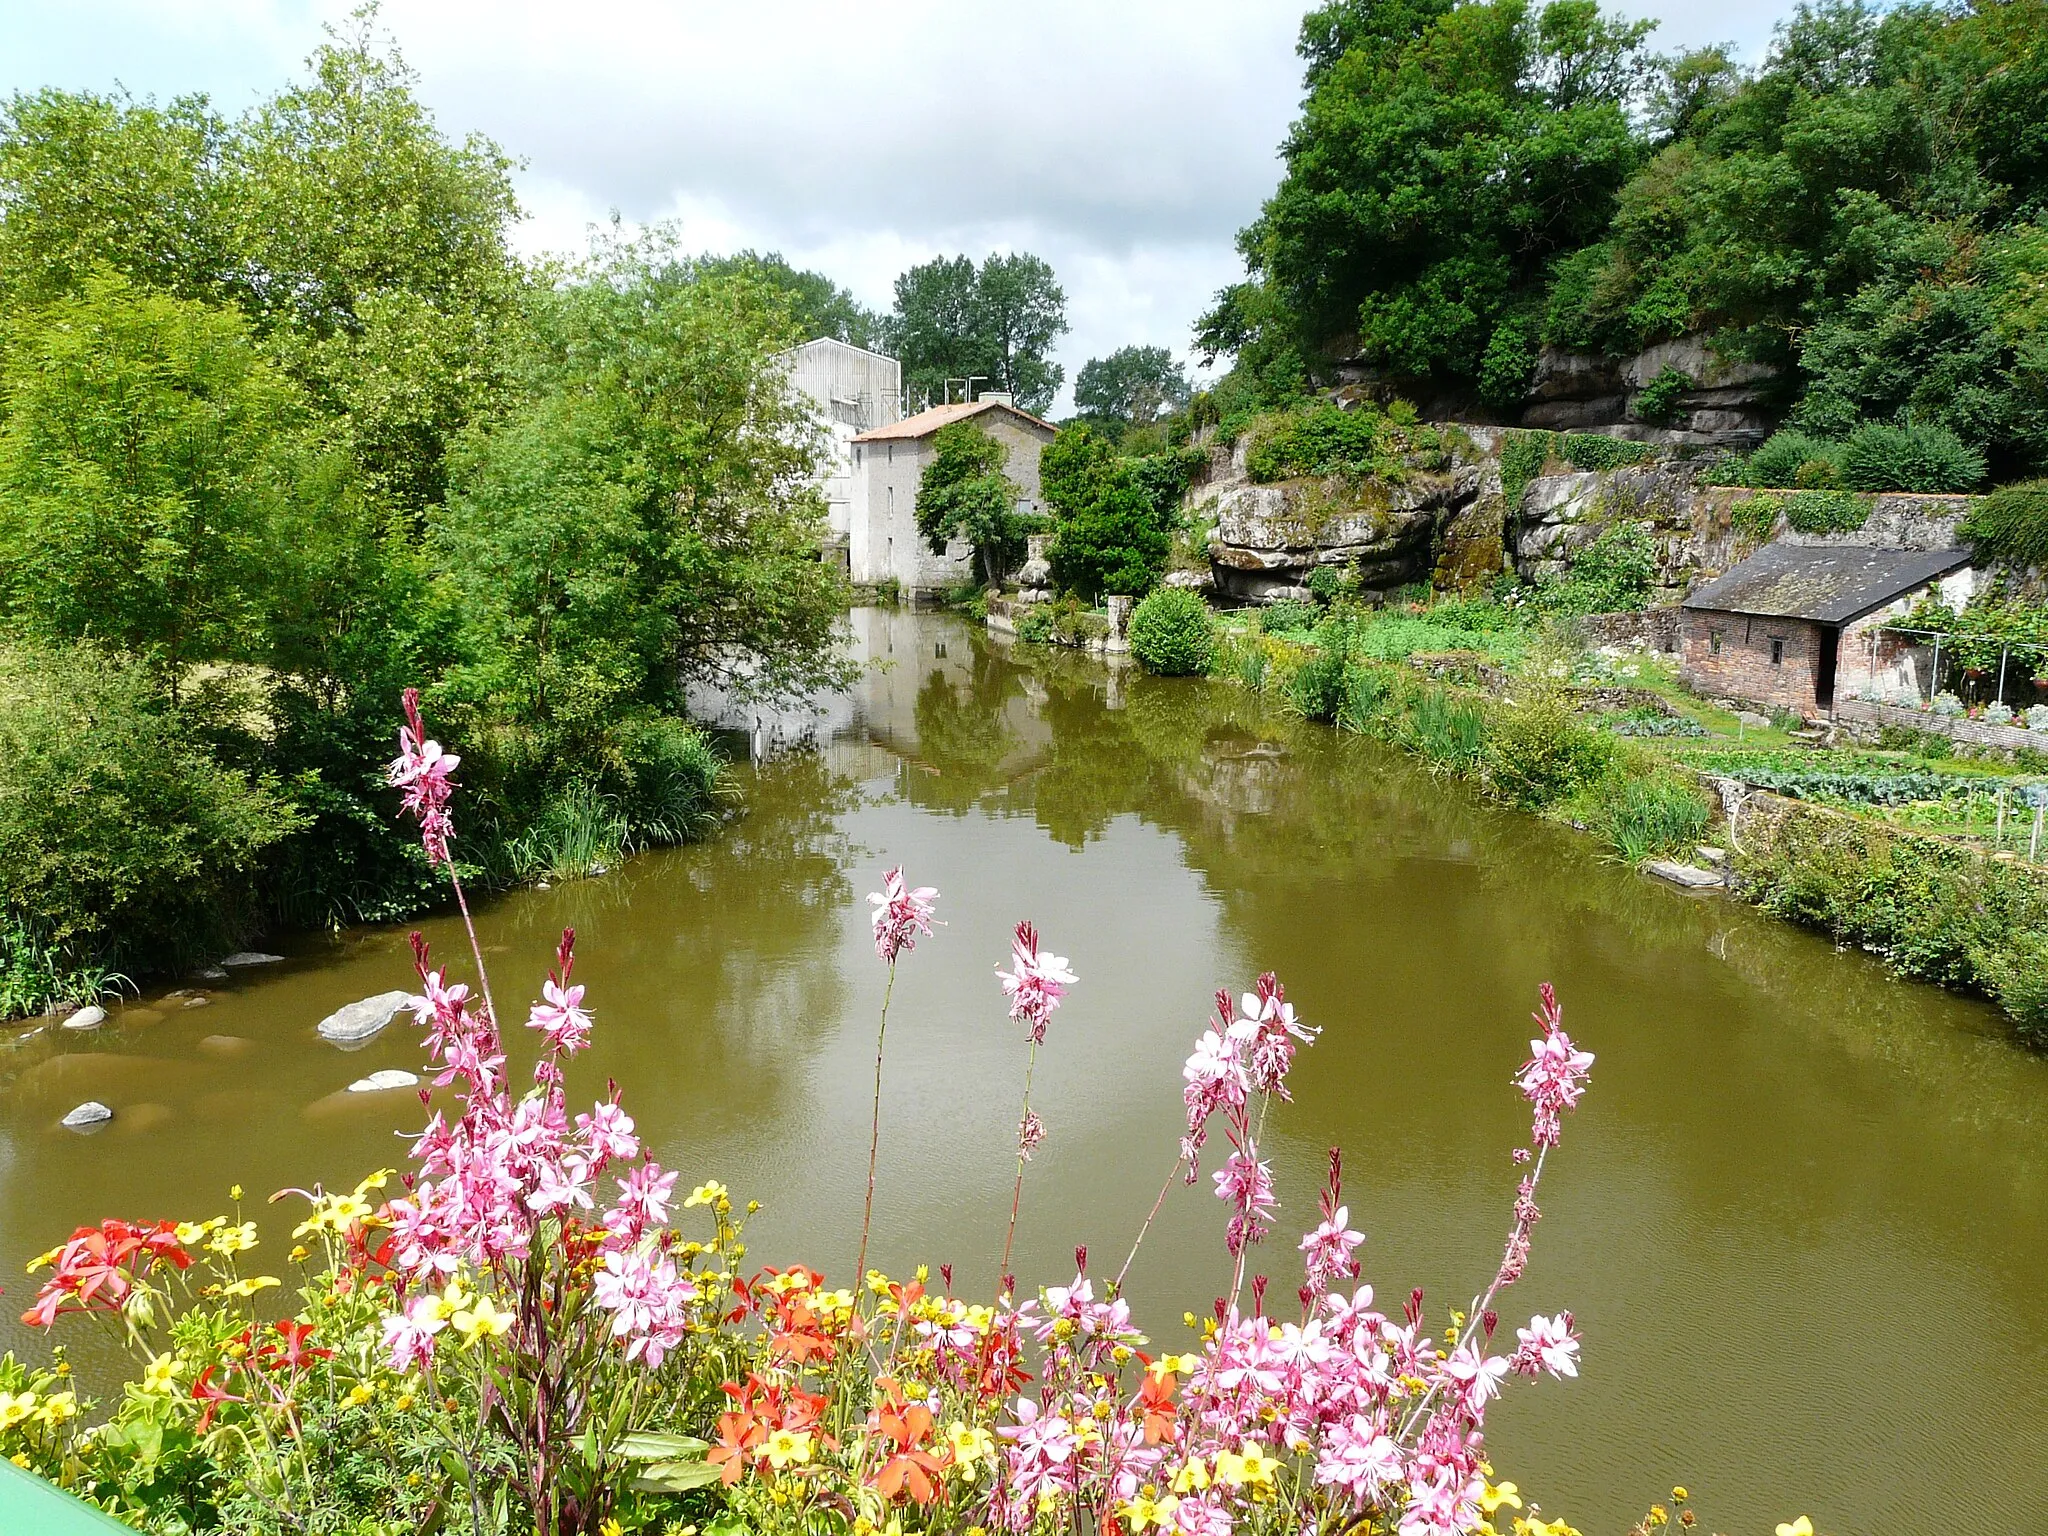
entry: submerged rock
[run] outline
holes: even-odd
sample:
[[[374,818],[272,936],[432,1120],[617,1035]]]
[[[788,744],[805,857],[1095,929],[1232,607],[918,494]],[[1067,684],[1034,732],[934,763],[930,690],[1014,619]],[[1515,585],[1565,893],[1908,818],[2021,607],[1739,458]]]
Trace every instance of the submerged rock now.
[[[317,1032],[321,1038],[339,1045],[354,1045],[367,1041],[383,1030],[410,995],[402,991],[390,991],[344,1006],[318,1023]]]
[[[219,963],[221,968],[236,969],[264,966],[281,963],[285,957],[281,955],[259,952],[238,952],[222,959]]]
[[[63,1117],[61,1124],[66,1128],[77,1130],[93,1128],[112,1120],[115,1113],[105,1104],[96,1100],[90,1100],[78,1105]]]
[[[96,1029],[106,1021],[107,1014],[104,1009],[96,1005],[89,1005],[74,1012],[62,1020],[62,1027],[69,1030],[86,1031]]]
[[[416,1074],[400,1069],[381,1069],[351,1083],[347,1091],[351,1093],[369,1093],[411,1088],[418,1086],[419,1079]]]
[[[1725,879],[1721,872],[1697,867],[1672,860],[1649,861],[1644,867],[1648,873],[1674,884],[1688,888],[1705,888],[1723,885]]]

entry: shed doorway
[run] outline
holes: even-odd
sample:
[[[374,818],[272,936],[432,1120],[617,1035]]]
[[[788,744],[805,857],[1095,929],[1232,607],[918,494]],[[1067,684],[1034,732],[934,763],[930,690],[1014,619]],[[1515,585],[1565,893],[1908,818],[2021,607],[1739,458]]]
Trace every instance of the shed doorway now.
[[[1835,689],[1840,637],[1840,629],[1831,625],[1819,625],[1819,649],[1815,675],[1815,694],[1818,707],[1825,710],[1832,710]]]

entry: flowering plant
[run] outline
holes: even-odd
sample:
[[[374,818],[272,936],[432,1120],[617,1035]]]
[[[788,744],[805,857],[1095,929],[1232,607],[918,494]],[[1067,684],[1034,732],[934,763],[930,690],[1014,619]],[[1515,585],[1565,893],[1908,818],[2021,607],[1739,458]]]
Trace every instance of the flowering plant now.
[[[201,1472],[173,1501],[153,1505],[96,1465],[143,1420],[125,1406],[93,1429],[66,1428],[89,1407],[38,1377],[0,1399],[0,1444],[70,1486],[165,1530],[437,1529],[592,1536],[706,1523],[709,1532],[1026,1531],[1485,1534],[1507,1517],[1526,1536],[1561,1535],[1485,1462],[1484,1419],[1512,1377],[1575,1377],[1580,1343],[1570,1312],[1535,1315],[1505,1338],[1495,1302],[1525,1273],[1544,1168],[1591,1072],[1546,985],[1517,1087],[1532,1113],[1501,1262],[1468,1305],[1431,1316],[1419,1289],[1384,1307],[1362,1274],[1340,1153],[1332,1151],[1293,1306],[1273,1308],[1253,1261],[1281,1211],[1262,1136],[1301,1051],[1318,1037],[1270,973],[1235,1001],[1224,991],[1182,1070],[1186,1127],[1171,1170],[1118,1273],[1098,1277],[1079,1248],[1072,1278],[1022,1297],[1008,1270],[1026,1163],[1045,1130],[1030,1107],[1030,1068],[1076,975],[1028,923],[1018,925],[1001,989],[1030,1046],[1003,1270],[991,1300],[956,1291],[951,1266],[901,1279],[865,1269],[866,1223],[852,1286],[803,1264],[747,1272],[741,1215],[716,1181],[676,1199],[677,1176],[647,1157],[617,1087],[583,1113],[567,1101],[564,1069],[595,1028],[568,931],[526,1020],[539,1060],[518,1093],[472,926],[476,992],[415,941],[416,1016],[435,1075],[407,1174],[374,1174],[348,1193],[285,1191],[310,1207],[294,1233],[300,1307],[290,1318],[259,1317],[250,1304],[279,1279],[239,1273],[257,1229],[242,1219],[84,1227],[44,1258],[53,1271],[26,1319],[45,1328],[76,1312],[104,1322],[145,1364],[123,1401],[200,1456]],[[1122,1294],[1148,1228],[1176,1181],[1198,1186],[1215,1125],[1229,1146],[1208,1181],[1225,1208],[1217,1264],[1228,1285],[1180,1352],[1151,1345]],[[453,759],[427,738],[413,698],[391,780],[404,789],[430,856],[448,869]],[[890,974],[932,926],[936,894],[893,871],[873,900],[876,947]],[[337,1510],[334,1458],[370,1443],[387,1459],[387,1481]],[[888,1002],[878,1036],[869,1208]],[[26,1379],[8,1358],[0,1386]],[[34,1406],[6,1421],[24,1390]]]

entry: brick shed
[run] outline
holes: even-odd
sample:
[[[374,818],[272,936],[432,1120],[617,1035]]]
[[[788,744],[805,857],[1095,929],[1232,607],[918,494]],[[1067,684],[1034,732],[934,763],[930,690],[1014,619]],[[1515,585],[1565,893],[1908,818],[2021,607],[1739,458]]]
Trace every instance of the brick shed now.
[[[1969,567],[1968,549],[1902,550],[1855,546],[1796,546],[1774,542],[1686,597],[1683,604],[1681,675],[1694,690],[1812,715],[1832,709],[1845,645],[1853,667],[1864,652],[1863,628],[1893,616],[1925,589]]]

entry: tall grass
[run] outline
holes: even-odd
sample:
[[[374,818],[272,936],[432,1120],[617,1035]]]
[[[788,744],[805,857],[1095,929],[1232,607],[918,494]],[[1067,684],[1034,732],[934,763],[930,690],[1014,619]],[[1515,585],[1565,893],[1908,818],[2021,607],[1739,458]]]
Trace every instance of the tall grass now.
[[[506,857],[516,878],[561,881],[585,878],[604,873],[620,861],[627,849],[632,828],[614,801],[585,786],[575,786],[553,801],[526,831],[506,841]]]
[[[1671,776],[1653,774],[1628,780],[1607,804],[1604,831],[1617,856],[1633,865],[1697,844],[1706,832],[1711,813],[1703,796],[1693,787]]]

